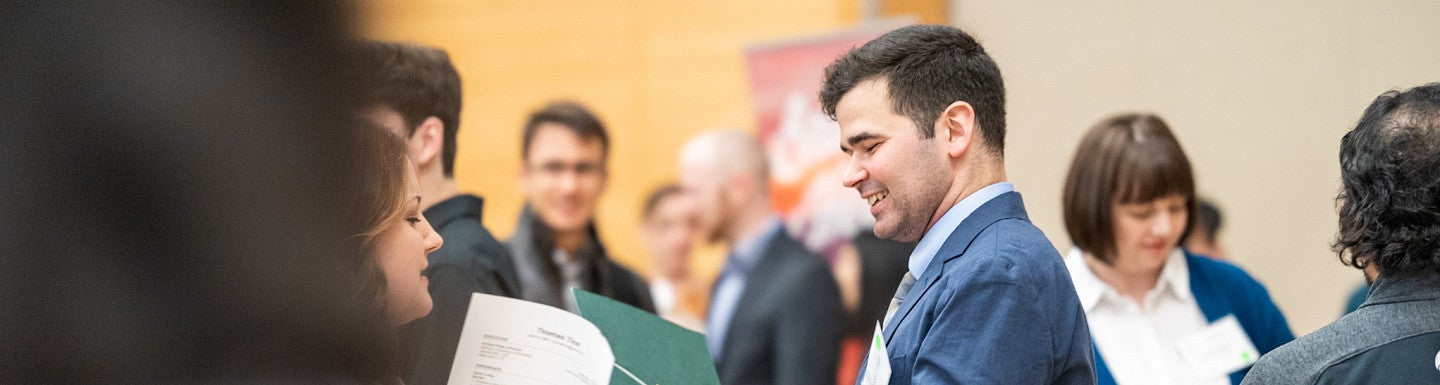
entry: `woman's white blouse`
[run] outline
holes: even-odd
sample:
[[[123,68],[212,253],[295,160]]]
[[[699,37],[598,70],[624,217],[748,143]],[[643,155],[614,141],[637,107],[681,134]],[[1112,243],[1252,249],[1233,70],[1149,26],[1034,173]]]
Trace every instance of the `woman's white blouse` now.
[[[1112,287],[1098,278],[1085,262],[1083,252],[1074,248],[1064,258],[1086,316],[1092,338],[1107,367],[1118,385],[1230,385],[1227,374],[1201,374],[1190,368],[1177,347],[1180,340],[1204,329],[1208,324],[1190,290],[1189,273],[1183,254],[1177,247],[1167,259],[1155,288],[1145,294],[1143,308],[1131,298],[1122,296]]]

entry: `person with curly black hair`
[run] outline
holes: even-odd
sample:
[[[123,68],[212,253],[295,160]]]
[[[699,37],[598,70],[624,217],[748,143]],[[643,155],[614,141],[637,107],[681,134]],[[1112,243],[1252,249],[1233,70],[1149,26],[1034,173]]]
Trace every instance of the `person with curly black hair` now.
[[[1356,127],[1341,139],[1340,160],[1343,187],[1339,197],[1339,234],[1333,246],[1342,263],[1360,269],[1372,267],[1379,272],[1363,305],[1357,310],[1260,358],[1242,384],[1389,384],[1440,383],[1440,83],[1431,83],[1401,92],[1393,91],[1382,94],[1366,109]]]

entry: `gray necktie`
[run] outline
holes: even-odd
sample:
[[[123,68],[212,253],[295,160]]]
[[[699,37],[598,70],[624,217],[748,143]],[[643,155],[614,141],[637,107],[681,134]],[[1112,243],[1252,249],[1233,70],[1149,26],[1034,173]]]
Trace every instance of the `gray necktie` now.
[[[883,321],[882,328],[887,328],[889,323],[904,299],[915,283],[916,279],[910,272],[906,272],[890,303],[886,314]]]

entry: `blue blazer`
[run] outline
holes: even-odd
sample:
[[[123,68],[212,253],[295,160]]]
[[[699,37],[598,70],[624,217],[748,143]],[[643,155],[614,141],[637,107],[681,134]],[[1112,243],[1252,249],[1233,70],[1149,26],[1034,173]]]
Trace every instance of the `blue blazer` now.
[[[1007,192],[980,206],[952,232],[902,303],[884,333],[892,371],[890,384],[1095,384],[1095,376],[1091,341],[1085,316],[1064,263],[1052,244],[1028,219],[1019,193]]]
[[[1240,325],[1262,356],[1272,350],[1295,339],[1283,315],[1268,295],[1268,291],[1261,284],[1235,265],[1184,251],[1189,274],[1191,291],[1208,323],[1234,313]],[[1094,352],[1099,384],[1112,385],[1116,383],[1097,348]],[[1248,367],[1229,374],[1231,383],[1238,385],[1248,372]]]

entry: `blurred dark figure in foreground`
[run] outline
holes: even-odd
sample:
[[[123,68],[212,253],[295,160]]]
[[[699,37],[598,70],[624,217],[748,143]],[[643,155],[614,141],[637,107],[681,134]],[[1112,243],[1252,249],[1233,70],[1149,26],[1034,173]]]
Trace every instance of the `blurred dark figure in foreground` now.
[[[398,372],[384,312],[362,299],[354,258],[362,252],[350,236],[364,231],[361,224],[337,213],[354,199],[354,186],[367,182],[356,153],[335,141],[354,128],[340,127],[344,111],[333,103],[342,93],[332,61],[349,32],[348,10],[332,2],[220,2],[73,1],[69,2],[7,2],[0,14],[0,50],[6,57],[0,68],[0,208],[0,366],[4,382],[33,384],[374,383],[394,379]]]
[[[1333,247],[1344,264],[1360,269],[1374,268],[1378,273],[1363,306],[1334,322],[1262,356],[1242,384],[1440,384],[1440,316],[1440,245],[1440,83],[1431,83],[1401,92],[1391,91],[1378,96],[1364,112],[1355,128],[1343,136],[1339,153],[1342,185],[1339,197],[1339,234]]]

